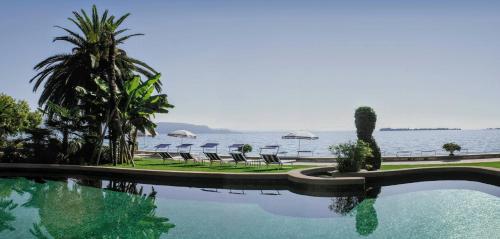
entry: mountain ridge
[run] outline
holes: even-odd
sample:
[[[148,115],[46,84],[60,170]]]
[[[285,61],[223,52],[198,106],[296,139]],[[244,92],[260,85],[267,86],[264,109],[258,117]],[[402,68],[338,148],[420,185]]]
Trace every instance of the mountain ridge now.
[[[233,133],[242,133],[237,131],[227,129],[217,128],[212,128],[206,125],[202,125],[186,123],[174,122],[158,122],[157,125],[156,131],[160,134],[166,134],[173,131],[178,130],[187,130],[192,132],[196,134],[205,133],[226,133],[224,134]]]

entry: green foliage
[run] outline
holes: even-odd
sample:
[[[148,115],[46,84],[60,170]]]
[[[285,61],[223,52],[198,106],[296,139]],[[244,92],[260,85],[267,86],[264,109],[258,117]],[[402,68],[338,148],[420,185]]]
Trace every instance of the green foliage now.
[[[101,159],[100,159],[102,164],[111,164],[112,162],[112,160],[110,156],[111,155],[110,151],[110,147],[106,145],[102,146],[102,154]]]
[[[375,111],[370,107],[363,106],[365,107],[359,107],[355,112],[355,123],[357,131],[357,135],[358,139],[368,143],[372,151],[372,156],[369,156],[366,160],[367,169],[373,169],[375,170],[380,169],[381,163],[381,154],[380,149],[377,144],[375,139],[372,135],[375,129],[377,118]]]
[[[124,119],[130,124],[127,126],[132,126],[139,131],[143,133],[149,132],[152,136],[156,136],[156,124],[153,123],[152,118],[155,113],[168,113],[170,108],[175,107],[169,103],[166,94],[153,95],[154,87],[160,80],[161,74],[158,74],[144,82],[142,82],[140,76],[135,76],[130,80],[126,81],[124,87],[123,98],[120,105],[120,110],[122,114],[122,119]]]
[[[64,159],[65,156],[62,150],[62,144],[53,133],[50,129],[44,128],[34,128],[36,129],[31,129],[26,132],[28,136],[23,143],[23,153],[25,157],[25,162],[40,163],[57,163]]]
[[[251,145],[249,144],[244,144],[241,148],[241,152],[244,154],[251,152],[252,152],[253,149]]]
[[[29,230],[34,238],[162,238],[175,226],[168,218],[157,215],[157,210],[154,187],[150,193],[144,192],[142,188],[135,183],[110,181],[105,190],[100,188],[103,182],[99,180],[86,180],[78,179],[79,183],[68,183],[64,180],[39,183],[22,178],[16,179],[5,179],[0,182],[0,231],[7,230],[20,230],[17,227],[14,208],[32,209],[37,219]],[[26,196],[26,202],[22,204],[11,203],[9,198],[18,197],[17,194]],[[99,188],[84,186],[83,183],[94,186],[98,186]]]
[[[11,200],[0,198],[0,232],[4,231],[5,230],[14,231],[15,229],[11,224],[15,221],[15,217],[13,215],[12,211],[18,207],[18,205],[12,200]]]
[[[442,146],[442,147],[445,151],[449,152],[449,156],[454,156],[454,152],[456,151],[460,151],[461,150],[461,146],[453,142],[449,142],[451,143],[447,143]]]
[[[26,157],[22,151],[23,151],[23,141],[18,139],[14,140],[4,142],[3,153],[0,161],[6,163],[21,162],[25,161]]]
[[[368,157],[366,161],[366,169],[369,170],[376,170],[380,169],[381,165],[382,159],[381,151],[375,139],[372,136],[372,140],[368,142],[372,151],[372,156]]]
[[[369,144],[361,140],[356,141],[358,142],[351,142],[335,145],[330,146],[329,149],[336,157],[337,163],[338,164],[337,168],[339,172],[356,172],[360,170],[366,159],[368,157],[372,156],[372,151]]]
[[[42,89],[39,102],[48,117],[47,125],[51,128],[60,131],[62,138],[62,151],[67,161],[70,159],[71,149],[78,142],[80,151],[85,153],[92,152],[89,156],[82,159],[87,163],[99,162],[105,135],[109,136],[110,154],[116,164],[118,158],[121,162],[133,162],[133,153],[137,131],[156,134],[155,130],[156,124],[151,120],[155,113],[167,113],[169,108],[174,107],[168,103],[166,94],[153,94],[161,91],[160,74],[145,63],[129,56],[126,51],[118,47],[131,37],[143,34],[125,34],[129,29],[121,28],[129,13],[118,18],[108,13],[107,9],[101,15],[93,5],[91,15],[83,10],[73,12],[73,16],[68,20],[76,26],[77,31],[63,27],[57,27],[65,32],[65,35],[54,38],[54,42],[63,42],[72,44],[71,52],[66,54],[60,54],[49,57],[37,64],[35,68],[38,72],[30,81],[34,90]],[[141,80],[141,76],[146,77],[146,81]]]
[[[332,199],[332,204],[328,206],[330,210],[340,215],[344,216],[349,215],[354,208],[362,201],[363,201],[363,198],[355,196],[337,196]]]
[[[44,105],[49,101],[65,107],[72,108],[79,104],[80,100],[76,87],[81,87],[85,89],[95,91],[98,86],[94,79],[98,78],[105,79],[105,68],[109,65],[110,35],[114,37],[117,45],[123,44],[131,37],[143,34],[125,34],[129,29],[119,29],[129,14],[118,17],[108,14],[108,9],[101,15],[94,4],[90,16],[83,8],[80,12],[74,11],[73,16],[69,19],[79,31],[75,31],[69,28],[56,26],[67,34],[54,38],[54,42],[63,42],[71,44],[71,53],[59,54],[47,58],[36,65],[35,70],[40,71],[29,81],[33,83],[35,91],[43,86],[39,101],[39,105]],[[144,62],[131,57],[122,49],[116,48],[114,54],[116,63],[113,67],[117,77],[118,85],[122,85],[135,74],[141,74],[149,78],[158,73]],[[157,90],[161,90],[161,83],[157,82],[156,86]]]
[[[374,206],[376,199],[374,198],[369,198],[362,201],[356,208],[356,230],[358,234],[363,236],[367,236],[371,234],[375,231],[378,226],[378,219],[376,211]]]
[[[375,111],[370,107],[364,106],[356,109],[355,114],[355,126],[356,124],[358,138],[362,140],[369,140],[371,137],[375,128],[377,117]]]
[[[40,113],[36,111],[30,111],[30,107],[26,101],[16,100],[9,96],[2,93],[0,95],[0,141],[4,141],[6,136],[14,136],[25,131],[25,130],[36,127],[41,123],[42,118]]]

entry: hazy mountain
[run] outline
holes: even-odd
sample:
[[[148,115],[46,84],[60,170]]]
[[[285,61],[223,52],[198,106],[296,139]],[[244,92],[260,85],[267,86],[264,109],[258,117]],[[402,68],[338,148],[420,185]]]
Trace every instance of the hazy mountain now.
[[[157,125],[156,131],[160,134],[166,134],[173,131],[178,130],[187,130],[192,132],[196,134],[205,133],[239,133],[241,132],[234,131],[227,129],[219,129],[211,128],[205,125],[198,125],[185,123],[167,122],[158,122]]]

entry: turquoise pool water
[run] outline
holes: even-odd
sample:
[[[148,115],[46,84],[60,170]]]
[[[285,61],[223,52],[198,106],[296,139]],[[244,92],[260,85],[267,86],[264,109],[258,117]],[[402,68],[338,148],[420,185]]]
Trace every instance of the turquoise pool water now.
[[[258,190],[255,186],[252,190],[182,187],[96,180],[64,178],[48,180],[30,180],[23,178],[9,179],[0,179],[0,238],[288,238],[497,238],[500,234],[500,189],[496,186],[482,183],[465,181],[443,181],[425,182],[379,187],[375,186],[366,192],[352,195],[321,197],[301,195],[287,190]]]

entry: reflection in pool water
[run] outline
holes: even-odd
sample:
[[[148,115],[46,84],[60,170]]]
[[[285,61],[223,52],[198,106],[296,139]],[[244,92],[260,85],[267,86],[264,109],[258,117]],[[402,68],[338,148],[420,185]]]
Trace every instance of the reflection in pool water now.
[[[13,223],[16,208],[36,209],[39,218],[29,230],[30,237],[40,238],[158,238],[175,226],[168,222],[167,218],[155,215],[155,192],[151,191],[148,195],[142,195],[142,189],[137,187],[135,183],[118,183],[110,182],[107,186],[108,190],[104,191],[98,188],[83,186],[72,181],[68,183],[59,181],[48,181],[44,183],[39,183],[21,178],[19,179],[4,179],[0,180],[1,213],[0,223],[2,232],[6,230],[17,233],[27,233],[18,231],[16,227],[19,222]],[[81,181],[82,184],[89,183]]]
[[[335,197],[332,199],[333,203],[329,207],[330,209],[338,214],[344,215],[348,215],[354,213],[356,222],[356,230],[359,235],[367,236],[377,229],[378,223],[377,213],[374,207],[376,201],[376,197],[380,194],[381,187],[369,187],[364,194],[356,196],[351,196]]]
[[[410,237],[429,238],[493,238],[500,234],[500,192],[499,187],[482,183],[465,181],[447,181],[425,182],[391,186],[370,186],[364,193],[352,194],[333,194],[329,197],[304,196],[284,189],[272,190],[268,188],[261,190],[240,188],[236,189],[180,187],[99,180],[70,179],[62,178],[44,181],[16,178],[12,179],[0,179],[0,238],[234,238],[406,238]]]

